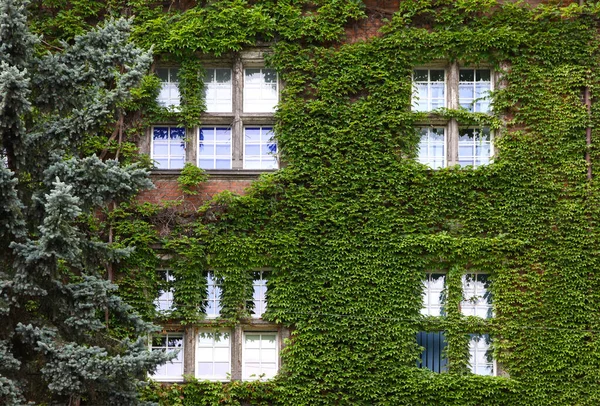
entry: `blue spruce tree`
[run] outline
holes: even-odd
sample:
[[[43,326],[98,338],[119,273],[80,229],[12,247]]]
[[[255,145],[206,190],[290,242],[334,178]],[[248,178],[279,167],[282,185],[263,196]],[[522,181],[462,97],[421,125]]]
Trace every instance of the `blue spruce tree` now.
[[[133,166],[123,167],[116,161],[103,161],[95,156],[82,157],[81,146],[86,136],[97,134],[114,119],[117,105],[128,98],[129,90],[139,82],[151,61],[151,56],[134,47],[128,40],[129,24],[126,20],[114,20],[66,44],[57,52],[42,51],[37,39],[28,31],[25,4],[19,0],[0,0],[0,382],[0,405],[15,405],[40,402],[47,404],[138,405],[136,393],[147,372],[169,359],[166,354],[148,352],[146,340],[153,327],[139,318],[115,293],[115,286],[105,279],[106,266],[129,254],[128,250],[116,250],[96,236],[87,227],[86,219],[111,202],[129,198],[140,190],[151,187],[147,171]],[[106,310],[134,332],[132,339],[117,339],[108,332],[103,319]]]

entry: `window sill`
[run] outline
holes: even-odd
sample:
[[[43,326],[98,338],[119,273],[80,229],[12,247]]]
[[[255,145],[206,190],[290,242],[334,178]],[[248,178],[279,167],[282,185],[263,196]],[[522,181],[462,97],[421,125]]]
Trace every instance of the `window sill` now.
[[[257,170],[235,169],[230,169],[226,170],[204,170],[209,175],[209,179],[257,179],[262,174],[275,172],[278,170]],[[169,176],[176,177],[181,174],[181,169],[157,169],[155,170],[151,170],[151,176]]]

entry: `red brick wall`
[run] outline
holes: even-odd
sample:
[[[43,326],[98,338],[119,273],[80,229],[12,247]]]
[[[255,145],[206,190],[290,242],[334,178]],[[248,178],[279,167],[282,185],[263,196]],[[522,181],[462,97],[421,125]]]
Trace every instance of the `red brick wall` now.
[[[244,194],[246,190],[254,180],[250,179],[211,179],[199,186],[197,195],[186,195],[182,192],[177,183],[178,174],[172,175],[154,175],[151,177],[156,189],[145,191],[138,196],[138,201],[157,204],[166,201],[183,201],[182,209],[187,210],[196,209],[209,200],[216,194],[225,190],[240,194]]]

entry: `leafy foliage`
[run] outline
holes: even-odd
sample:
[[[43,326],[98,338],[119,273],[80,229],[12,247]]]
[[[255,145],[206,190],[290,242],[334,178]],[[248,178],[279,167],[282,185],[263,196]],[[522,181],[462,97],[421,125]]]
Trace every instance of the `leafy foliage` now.
[[[165,10],[134,2],[126,4],[136,11],[135,31],[138,42],[188,67],[191,114],[177,113],[171,118],[191,125],[201,104],[201,87],[193,77],[197,52],[218,56],[270,39],[275,49],[269,60],[286,83],[277,115],[276,136],[287,166],[273,175],[262,177],[244,197],[223,193],[192,216],[167,217],[168,208],[138,206],[114,224],[119,238],[137,240],[140,263],[124,264],[121,288],[129,285],[128,302],[151,309],[151,297],[141,295],[136,287],[152,286],[156,255],[142,243],[161,241],[182,279],[178,306],[196,311],[178,317],[186,323],[199,319],[204,288],[193,283],[210,268],[223,280],[222,317],[233,324],[248,315],[245,304],[251,294],[251,269],[270,268],[267,319],[293,327],[293,335],[283,355],[284,366],[277,379],[266,383],[190,383],[185,386],[154,387],[144,393],[149,399],[166,404],[239,404],[243,402],[301,405],[339,404],[456,405],[597,405],[599,398],[600,348],[598,344],[599,297],[598,252],[599,189],[595,177],[588,181],[585,154],[589,150],[593,169],[600,163],[596,146],[586,146],[585,127],[597,128],[600,114],[595,103],[589,116],[581,99],[582,88],[589,87],[594,97],[599,86],[598,4],[530,7],[526,4],[488,0],[405,0],[377,36],[365,41],[341,44],[346,23],[372,12],[357,1],[232,1],[203,2],[190,10]],[[494,116],[488,117],[459,110],[438,110],[439,118],[496,128],[494,163],[484,167],[430,170],[414,161],[418,140],[414,128],[424,114],[411,112],[411,69],[439,59],[492,67],[502,75],[502,85],[493,94]],[[490,273],[495,315],[491,322],[463,316],[458,308],[462,299],[461,276],[473,270]],[[448,343],[449,373],[438,374],[415,367],[420,351],[414,336],[420,331],[444,330]],[[468,336],[477,333],[490,333],[495,357],[509,377],[480,377],[469,373],[467,354]],[[447,318],[420,316],[423,272],[432,270],[447,270]],[[53,28],[57,19],[39,23]]]

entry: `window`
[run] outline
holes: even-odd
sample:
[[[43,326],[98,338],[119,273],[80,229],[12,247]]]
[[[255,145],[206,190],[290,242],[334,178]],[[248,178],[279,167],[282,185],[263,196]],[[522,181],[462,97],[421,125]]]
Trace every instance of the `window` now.
[[[178,87],[178,68],[157,68],[156,72],[161,81],[162,86],[158,98],[158,104],[164,107],[179,106],[180,104],[180,95]]]
[[[242,371],[242,377],[245,380],[262,379],[268,379],[274,377],[277,372],[278,366],[278,341],[276,332],[244,332],[243,356]]]
[[[429,369],[435,372],[442,372],[446,370],[447,366],[447,359],[443,357],[443,352],[446,346],[445,336],[443,332],[419,332],[417,335],[417,344],[425,348],[421,354],[418,366]],[[445,296],[445,281],[446,275],[443,273],[427,273],[423,284],[423,305],[421,309],[421,314],[428,316],[439,316],[444,315],[443,307]]]
[[[199,129],[198,158],[198,166],[203,169],[231,169],[232,165],[232,144],[231,127],[203,127]]]
[[[164,365],[158,366],[154,374],[151,375],[152,379],[159,381],[165,381],[174,382],[183,380],[183,361],[184,357],[183,346],[183,335],[180,333],[169,333],[167,334],[156,335],[152,338],[151,345],[151,350],[166,352],[178,351],[176,358],[168,362]]]
[[[154,127],[153,132],[151,148],[151,156],[155,163],[157,169],[178,169],[183,168],[185,160],[185,129],[178,127]]]
[[[256,68],[249,68],[244,70],[243,105],[243,112],[260,112],[273,113],[278,102],[278,78],[277,73],[274,69]]]
[[[469,344],[469,351],[470,355],[469,364],[473,373],[479,375],[495,375],[496,373],[495,363],[491,357],[490,350],[490,336],[487,334],[480,335],[472,334]]]
[[[276,169],[278,165],[276,156],[277,150],[277,145],[273,138],[274,135],[271,127],[244,127],[244,169]]]
[[[459,128],[458,152],[459,166],[466,166],[468,165],[477,166],[489,164],[491,155],[491,147],[492,149],[490,129],[488,128],[479,129],[473,128]]]
[[[467,274],[462,279],[464,301],[461,302],[461,311],[463,315],[470,316],[475,316],[483,318],[493,318],[492,296],[489,290],[490,282],[488,274],[476,272]],[[478,335],[472,334],[469,345],[470,358],[469,362],[473,373],[480,375],[495,375],[495,366],[490,353],[490,346],[491,340],[489,334]]]
[[[485,318],[492,317],[492,307],[491,294],[489,290],[490,282],[487,274],[479,272],[465,274],[462,278],[462,290],[463,300],[461,304],[461,313],[465,316],[475,316]],[[444,351],[447,345],[446,333],[442,331],[436,332],[418,332],[417,337],[417,344],[424,349],[417,364],[419,367],[426,368],[436,372],[443,372],[447,370],[447,360],[444,356]],[[426,316],[446,316],[444,306],[446,295],[445,289],[446,273],[426,273],[423,283],[423,305],[420,313]],[[469,344],[469,362],[473,373],[481,375],[494,375],[496,370],[495,364],[491,357],[490,348],[490,336],[486,334],[481,335],[471,334]]]
[[[196,378],[204,380],[229,380],[231,371],[231,334],[228,332],[218,332],[214,331],[200,330],[197,337],[196,360]]]
[[[230,59],[217,63],[208,60],[204,69],[204,93],[206,110],[202,113],[200,118],[202,125],[194,128],[178,129],[183,135],[172,140],[168,126],[155,126],[152,132],[150,146],[152,158],[156,160],[158,169],[180,169],[187,160],[201,168],[210,171],[258,171],[275,170],[279,168],[277,143],[274,137],[273,127],[275,123],[274,113],[278,102],[280,85],[277,71],[264,67],[264,59],[261,51],[241,51]],[[177,68],[160,68],[156,71],[164,82],[159,99],[160,105],[179,105],[179,93],[177,85]],[[185,133],[191,141],[185,149]]]
[[[174,278],[171,273],[167,270],[158,270],[159,280],[161,284],[161,288],[159,292],[158,298],[155,299],[155,307],[157,311],[162,312],[166,312],[174,309],[173,305],[174,301],[174,293],[173,284]]]
[[[221,307],[220,301],[221,291],[221,286],[218,281],[213,272],[209,271],[207,275],[207,298],[205,301],[205,311],[207,318],[215,318],[220,315]]]
[[[444,298],[445,279],[446,275],[443,273],[427,273],[426,278],[423,282],[423,306],[421,310],[421,314],[431,316],[438,316],[443,315],[443,306]]]
[[[472,112],[489,112],[489,93],[491,90],[491,71],[488,69],[460,69],[459,76],[459,98],[460,106],[463,107]]]
[[[438,128],[426,127],[420,129],[420,133],[419,154],[418,158],[419,162],[427,165],[434,169],[442,168],[446,166],[446,144],[444,128]]]
[[[417,365],[422,368],[426,368],[434,372],[443,372],[447,370],[447,359],[443,355],[447,344],[444,332],[419,332],[417,335],[417,344],[425,348],[420,356],[420,360]]]
[[[413,111],[422,112],[430,112],[438,108],[445,107],[452,109],[464,108],[472,112],[485,113],[490,112],[490,93],[493,88],[493,75],[491,69],[470,68],[466,67],[460,68],[457,63],[441,68],[419,68],[413,70],[413,84],[414,88],[412,105]],[[462,127],[456,119],[452,118],[448,120],[429,114],[427,118],[421,123],[418,161],[434,169],[456,165],[476,167],[489,164],[493,153],[492,135],[489,127],[477,128]]]
[[[431,111],[437,108],[444,107],[446,106],[445,82],[446,72],[442,69],[415,69],[413,73],[413,82],[415,86],[415,92],[414,111]]]
[[[232,70],[228,68],[207,68],[204,79],[205,91],[206,112],[210,113],[231,112],[233,111],[232,80]]]
[[[461,310],[463,315],[470,316],[477,316],[483,318],[492,318],[492,300],[491,293],[488,289],[490,284],[487,273],[473,273],[463,276],[463,297],[464,299],[461,304]]]
[[[266,310],[267,304],[266,299],[267,283],[266,274],[262,271],[254,272],[253,293],[253,305],[254,305],[252,313],[254,318],[261,318]]]

